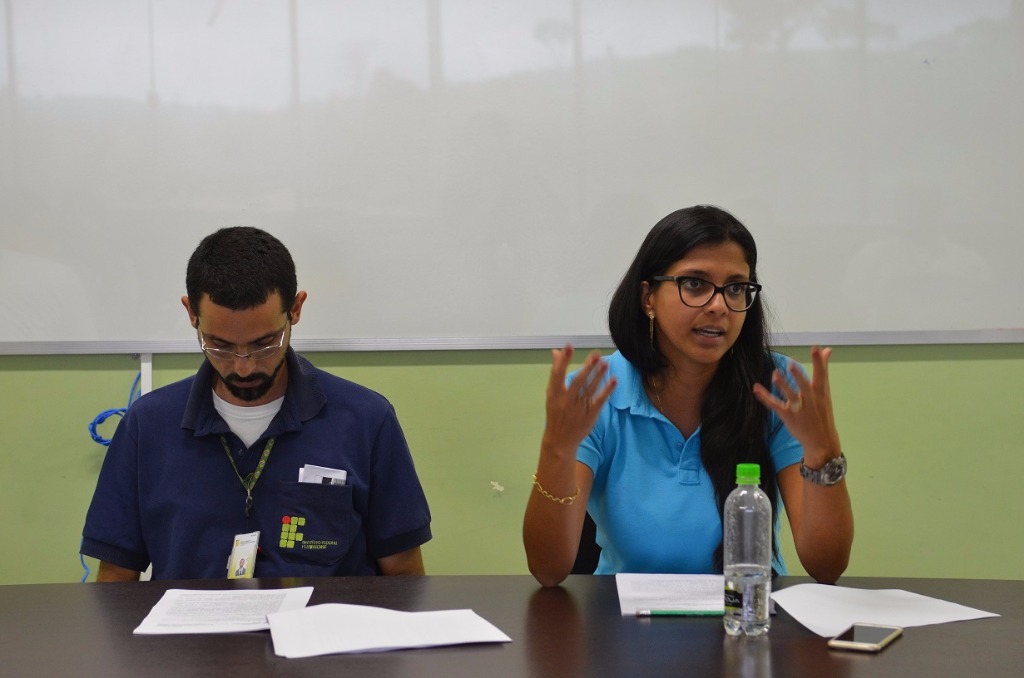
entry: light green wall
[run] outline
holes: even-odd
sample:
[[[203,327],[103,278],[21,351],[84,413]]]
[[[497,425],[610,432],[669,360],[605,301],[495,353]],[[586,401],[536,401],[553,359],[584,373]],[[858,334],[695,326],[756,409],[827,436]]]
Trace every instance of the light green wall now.
[[[1024,345],[969,345],[957,346],[840,347],[835,350],[832,370],[833,398],[850,468],[849,485],[856,517],[856,535],[849,575],[1001,578],[1024,579],[1021,491],[1024,474]],[[526,573],[519,528],[543,422],[543,393],[547,375],[548,351],[509,351],[334,353],[310,355],[318,366],[378,390],[392,400],[405,429],[432,509],[434,538],[424,549],[429,574]],[[0,511],[6,528],[0,567],[0,583],[75,582],[83,576],[77,553],[82,522],[105,449],[91,441],[86,426],[99,411],[124,405],[139,363],[127,356],[0,356],[0,450]],[[156,387],[192,373],[199,362],[198,355],[155,356],[154,380]],[[784,351],[807,363],[806,348]],[[800,572],[791,548],[786,549],[791,569]],[[100,430],[109,437],[115,424],[113,419]]]

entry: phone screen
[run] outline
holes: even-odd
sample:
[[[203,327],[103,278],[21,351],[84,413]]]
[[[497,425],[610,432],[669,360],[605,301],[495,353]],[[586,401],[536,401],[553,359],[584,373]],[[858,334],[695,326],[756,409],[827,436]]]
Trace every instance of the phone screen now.
[[[858,625],[856,624],[837,637],[837,640],[871,644],[876,644],[880,643],[894,633],[894,629],[885,627]]]

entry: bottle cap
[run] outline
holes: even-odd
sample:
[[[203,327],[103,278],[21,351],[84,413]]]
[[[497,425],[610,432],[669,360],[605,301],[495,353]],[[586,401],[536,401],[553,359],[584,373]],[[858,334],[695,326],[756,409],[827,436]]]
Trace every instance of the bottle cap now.
[[[737,465],[736,474],[737,484],[759,484],[760,480],[760,468],[759,464],[751,463],[742,463]]]

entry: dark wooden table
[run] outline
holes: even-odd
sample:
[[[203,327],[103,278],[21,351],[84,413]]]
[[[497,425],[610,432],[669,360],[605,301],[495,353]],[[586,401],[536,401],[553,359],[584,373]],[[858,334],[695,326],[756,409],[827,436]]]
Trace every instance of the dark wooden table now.
[[[726,638],[719,618],[625,618],[620,616],[614,577],[572,575],[560,589],[542,589],[529,576],[433,576],[414,578],[351,578],[25,585],[0,586],[0,676],[207,676],[252,678],[262,676],[488,677],[661,676],[788,676],[857,677],[1024,676],[1024,581],[846,578],[840,584],[860,588],[899,588],[1002,614],[995,618],[906,629],[903,637],[879,655],[835,652],[781,609],[766,639]],[[275,588],[313,585],[311,604],[343,602],[409,610],[472,609],[513,638],[513,643],[419,649],[382,653],[287,659],[276,657],[269,633],[163,636],[132,636],[133,631],[167,588]],[[799,578],[780,578],[775,588],[807,581]]]

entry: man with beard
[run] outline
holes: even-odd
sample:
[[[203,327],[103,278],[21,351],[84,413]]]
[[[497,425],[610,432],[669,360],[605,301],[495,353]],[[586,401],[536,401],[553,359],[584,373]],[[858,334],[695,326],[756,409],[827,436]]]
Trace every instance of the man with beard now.
[[[429,510],[394,409],[382,395],[315,368],[289,346],[293,326],[299,322],[307,292],[298,290],[294,263],[286,247],[270,234],[250,226],[221,229],[203,240],[188,261],[184,306],[206,359],[194,376],[155,390],[134,403],[121,421],[109,447],[83,531],[82,553],[100,560],[97,581],[135,581],[151,564],[153,579],[224,578],[238,544],[259,542],[250,566],[259,577],[424,574],[420,546],[431,538]]]

